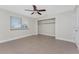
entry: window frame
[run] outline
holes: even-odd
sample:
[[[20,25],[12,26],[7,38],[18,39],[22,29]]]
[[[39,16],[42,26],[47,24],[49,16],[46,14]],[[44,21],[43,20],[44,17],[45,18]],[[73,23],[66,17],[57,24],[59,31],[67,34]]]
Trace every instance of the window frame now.
[[[10,16],[10,30],[21,30],[22,29],[22,17],[16,16]],[[12,23],[12,18],[16,18],[16,21],[17,19],[20,23],[19,24],[21,25],[20,29],[19,27],[17,28],[13,28]]]

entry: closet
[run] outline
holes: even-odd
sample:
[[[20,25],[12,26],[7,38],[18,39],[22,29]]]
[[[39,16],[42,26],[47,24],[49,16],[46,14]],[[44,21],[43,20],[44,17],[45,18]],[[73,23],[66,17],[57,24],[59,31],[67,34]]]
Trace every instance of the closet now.
[[[38,34],[40,34],[50,36],[55,36],[55,18],[50,18],[52,19],[47,19],[39,20],[38,23]]]

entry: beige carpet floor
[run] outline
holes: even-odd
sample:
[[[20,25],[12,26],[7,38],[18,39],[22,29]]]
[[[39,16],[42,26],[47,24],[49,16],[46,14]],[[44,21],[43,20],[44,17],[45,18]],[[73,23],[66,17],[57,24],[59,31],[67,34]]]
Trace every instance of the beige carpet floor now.
[[[0,53],[1,53],[5,54],[3,53],[8,54],[55,54],[53,53],[62,54],[68,54],[66,53],[70,54],[74,53],[73,54],[75,53],[79,53],[75,44],[73,43],[60,40],[58,40],[53,37],[46,36],[40,35],[36,36],[32,36],[19,39],[11,41],[4,43],[0,43]]]

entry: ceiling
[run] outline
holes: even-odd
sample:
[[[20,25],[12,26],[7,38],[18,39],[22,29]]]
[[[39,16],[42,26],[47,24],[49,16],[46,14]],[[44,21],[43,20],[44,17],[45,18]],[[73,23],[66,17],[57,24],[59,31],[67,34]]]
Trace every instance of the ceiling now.
[[[43,17],[47,15],[53,15],[59,13],[65,12],[68,11],[73,10],[75,6],[73,5],[37,5],[37,8],[40,9],[46,9],[46,12],[42,12],[41,11],[42,15],[34,14],[36,15],[31,15],[32,12],[26,11],[24,10],[27,9],[31,9],[29,10],[33,9],[32,5],[0,5],[0,8],[3,9],[16,13],[30,17],[35,18]]]

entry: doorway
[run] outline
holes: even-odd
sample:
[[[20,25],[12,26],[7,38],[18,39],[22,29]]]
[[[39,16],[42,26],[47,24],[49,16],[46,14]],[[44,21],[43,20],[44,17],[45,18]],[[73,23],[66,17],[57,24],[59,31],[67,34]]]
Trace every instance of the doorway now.
[[[52,18],[50,19],[39,20],[38,22],[38,34],[49,36],[55,36],[55,18]]]

